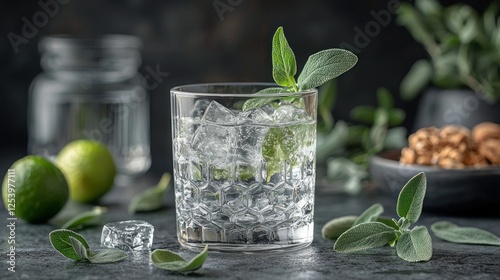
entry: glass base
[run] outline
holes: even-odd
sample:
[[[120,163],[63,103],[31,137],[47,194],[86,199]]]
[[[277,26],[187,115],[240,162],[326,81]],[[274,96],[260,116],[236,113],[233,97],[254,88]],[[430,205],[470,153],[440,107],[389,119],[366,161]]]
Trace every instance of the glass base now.
[[[286,244],[239,244],[217,243],[194,243],[186,242],[183,240],[179,240],[179,243],[184,247],[191,250],[195,251],[200,252],[204,249],[206,244],[209,244],[209,252],[232,253],[250,254],[259,253],[281,253],[293,251],[302,249],[308,247],[312,243],[313,239],[302,242],[298,243]]]

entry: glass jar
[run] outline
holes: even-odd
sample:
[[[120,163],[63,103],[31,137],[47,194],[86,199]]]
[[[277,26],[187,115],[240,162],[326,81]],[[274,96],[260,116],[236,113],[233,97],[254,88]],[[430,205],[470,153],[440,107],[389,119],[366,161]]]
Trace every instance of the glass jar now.
[[[86,39],[63,36],[53,36],[44,38],[40,43],[41,63],[44,72],[37,76],[31,85],[28,112],[29,153],[42,155],[54,159],[57,154],[68,142],[78,139],[93,139],[106,145],[114,155],[119,175],[136,175],[147,171],[151,165],[149,130],[149,97],[143,85],[144,80],[137,70],[141,62],[141,42],[137,37],[121,35],[107,35],[94,39]]]

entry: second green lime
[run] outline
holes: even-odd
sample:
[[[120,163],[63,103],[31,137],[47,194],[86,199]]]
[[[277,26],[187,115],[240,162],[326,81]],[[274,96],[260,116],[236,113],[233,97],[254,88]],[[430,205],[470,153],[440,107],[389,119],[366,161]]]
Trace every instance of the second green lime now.
[[[56,162],[59,167],[64,174],[68,182],[70,190],[70,199],[83,203],[91,203],[95,202],[105,194],[112,188],[115,175],[116,175],[116,167],[111,152],[102,144],[96,141],[88,140],[76,140],[66,145],[60,152],[57,157]]]

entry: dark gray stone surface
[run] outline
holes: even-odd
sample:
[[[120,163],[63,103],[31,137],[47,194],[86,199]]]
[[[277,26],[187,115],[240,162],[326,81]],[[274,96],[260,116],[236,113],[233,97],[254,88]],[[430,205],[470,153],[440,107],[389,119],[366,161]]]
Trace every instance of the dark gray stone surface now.
[[[236,254],[211,253],[203,267],[195,273],[187,276],[173,274],[155,267],[149,261],[148,253],[139,253],[122,262],[111,264],[93,264],[72,261],[63,257],[51,247],[47,234],[56,227],[49,225],[31,225],[19,220],[16,223],[16,252],[15,274],[8,271],[7,255],[9,246],[7,242],[7,212],[1,209],[0,218],[2,222],[0,244],[1,252],[0,279],[186,279],[190,278],[209,279],[500,279],[500,247],[461,245],[444,242],[433,236],[434,252],[432,259],[428,262],[420,263],[408,263],[399,259],[392,248],[388,247],[371,250],[364,253],[347,255],[335,253],[332,249],[333,242],[323,240],[320,235],[321,228],[329,219],[345,215],[361,213],[365,208],[376,202],[383,203],[386,216],[395,216],[395,202],[392,198],[380,195],[353,197],[335,194],[322,187],[316,190],[315,229],[315,239],[311,246],[301,250],[277,254]],[[172,189],[169,193],[167,207],[159,212],[133,215],[129,215],[126,210],[130,198],[141,188],[155,182],[153,178],[146,178],[134,187],[116,187],[102,202],[108,209],[104,222],[134,219],[145,219],[155,226],[153,249],[164,248],[179,252],[186,257],[193,257],[196,253],[180,247],[176,239],[174,203]],[[481,227],[500,235],[500,219],[496,217],[475,218],[446,217],[424,212],[420,223],[429,227],[433,222],[447,219],[460,225]],[[98,251],[102,225],[78,231],[89,241],[90,247]]]

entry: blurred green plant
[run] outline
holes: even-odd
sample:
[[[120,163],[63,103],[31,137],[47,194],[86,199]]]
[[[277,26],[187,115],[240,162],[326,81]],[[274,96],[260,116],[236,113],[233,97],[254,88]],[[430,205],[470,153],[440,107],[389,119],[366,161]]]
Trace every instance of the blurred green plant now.
[[[344,181],[344,191],[351,194],[358,194],[362,189],[362,182],[368,178],[368,167],[370,158],[375,154],[385,149],[400,148],[407,145],[405,128],[400,126],[406,117],[405,111],[394,107],[394,102],[391,94],[386,88],[379,88],[376,93],[377,97],[377,106],[361,105],[351,109],[350,116],[355,124],[339,120],[335,122],[331,114],[331,110],[335,103],[337,93],[335,82],[330,82],[319,88],[318,123],[317,148],[317,164],[326,168],[326,181]]]
[[[424,46],[429,55],[429,59],[418,60],[411,68],[402,82],[400,90],[402,97],[408,100],[413,98],[417,95],[430,83],[441,88],[458,88],[464,86],[468,87],[480,94],[487,101],[492,103],[500,101],[500,24],[499,3],[495,1],[481,15],[469,5],[463,4],[457,4],[446,7],[441,6],[437,0],[415,0],[415,4],[401,3],[397,13],[397,22],[408,30],[415,40]]]

